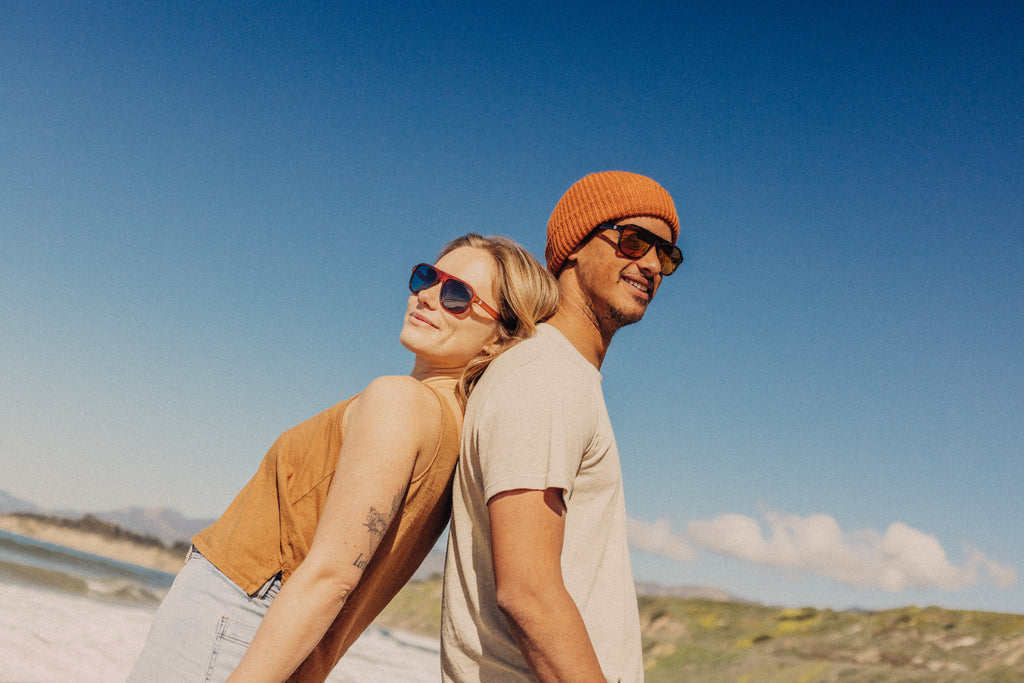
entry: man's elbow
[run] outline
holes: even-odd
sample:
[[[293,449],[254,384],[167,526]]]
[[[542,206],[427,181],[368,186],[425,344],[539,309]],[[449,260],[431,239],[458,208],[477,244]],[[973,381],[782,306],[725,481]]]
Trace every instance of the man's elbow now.
[[[545,599],[542,593],[528,584],[505,582],[498,582],[496,586],[496,600],[497,606],[506,619],[515,624],[522,626],[541,616],[545,608]]]
[[[499,610],[508,622],[515,627],[523,628],[524,624],[529,622],[529,611],[528,606],[524,600],[520,597],[504,594],[497,595],[497,606]]]

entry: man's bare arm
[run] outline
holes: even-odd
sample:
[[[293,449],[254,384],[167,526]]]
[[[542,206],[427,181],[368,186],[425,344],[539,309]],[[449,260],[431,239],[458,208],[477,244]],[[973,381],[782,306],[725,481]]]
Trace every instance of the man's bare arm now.
[[[515,640],[535,677],[540,681],[606,681],[579,610],[566,589],[561,570],[561,555],[565,525],[565,509],[561,489],[552,488],[545,490],[515,490],[496,495],[488,502],[497,602],[508,622]]]

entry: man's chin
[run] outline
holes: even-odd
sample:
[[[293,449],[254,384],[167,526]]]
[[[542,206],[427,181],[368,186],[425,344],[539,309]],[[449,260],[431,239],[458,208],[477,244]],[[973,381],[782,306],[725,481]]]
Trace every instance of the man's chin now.
[[[609,321],[614,325],[616,329],[638,322],[641,320],[646,310],[646,303],[632,306],[629,309],[611,308],[609,312]]]

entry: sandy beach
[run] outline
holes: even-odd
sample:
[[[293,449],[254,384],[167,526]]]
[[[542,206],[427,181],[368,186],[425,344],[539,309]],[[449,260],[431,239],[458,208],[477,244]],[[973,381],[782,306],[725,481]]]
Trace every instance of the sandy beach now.
[[[49,591],[0,583],[0,681],[23,683],[109,683],[124,680],[144,642],[155,607],[130,606]],[[427,683],[439,679],[438,640],[395,631],[385,631],[371,627],[354,645],[328,679],[328,683],[354,683],[358,681],[379,681],[383,683]]]

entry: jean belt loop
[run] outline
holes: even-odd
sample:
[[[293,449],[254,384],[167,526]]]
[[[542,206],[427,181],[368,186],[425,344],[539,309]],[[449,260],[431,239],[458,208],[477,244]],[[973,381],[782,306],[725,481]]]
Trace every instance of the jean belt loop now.
[[[261,600],[272,601],[276,596],[281,586],[281,575],[279,572],[266,581],[257,592],[255,597]]]

